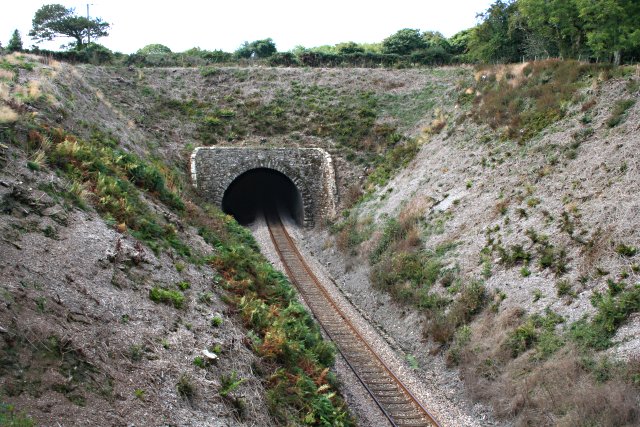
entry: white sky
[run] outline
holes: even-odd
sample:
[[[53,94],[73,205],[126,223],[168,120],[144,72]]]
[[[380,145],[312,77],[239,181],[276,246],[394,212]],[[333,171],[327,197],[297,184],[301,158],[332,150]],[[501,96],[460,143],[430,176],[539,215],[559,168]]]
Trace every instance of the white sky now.
[[[194,47],[210,50],[219,49],[230,52],[235,50],[244,42],[272,37],[279,51],[287,51],[298,45],[313,47],[351,41],[362,43],[376,43],[403,28],[439,31],[448,37],[477,23],[476,14],[487,9],[494,0],[390,0],[383,2],[376,0],[326,0],[315,2],[300,0],[221,0],[205,1],[183,0],[176,2],[138,0],[92,0],[90,8],[91,17],[97,16],[113,25],[108,36],[97,41],[115,52],[131,53],[148,44],[161,43],[178,52]],[[14,29],[20,31],[25,48],[30,48],[34,42],[27,36],[35,12],[44,4],[59,3],[68,8],[75,7],[78,14],[86,14],[86,3],[33,0],[3,0],[0,15],[0,40],[5,47]],[[40,47],[55,50],[72,40],[61,38]]]

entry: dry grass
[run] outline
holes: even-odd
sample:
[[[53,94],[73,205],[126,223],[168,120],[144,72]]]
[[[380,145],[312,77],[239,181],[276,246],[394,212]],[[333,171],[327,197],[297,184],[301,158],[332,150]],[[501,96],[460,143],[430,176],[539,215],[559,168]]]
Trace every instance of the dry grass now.
[[[16,74],[12,71],[7,70],[3,69],[0,69],[0,80],[5,80],[12,81],[15,77]]]
[[[0,100],[4,101],[9,100],[10,96],[10,87],[6,84],[2,82],[0,82]]]
[[[32,80],[28,82],[27,87],[27,92],[30,99],[35,100],[42,96],[42,92],[40,88],[40,82],[36,80]]]
[[[18,114],[14,110],[7,106],[0,106],[0,123],[12,123],[18,120]]]
[[[629,363],[626,368],[610,366],[592,359],[569,344],[547,359],[534,358],[532,349],[514,358],[505,344],[511,332],[523,324],[525,318],[523,309],[513,308],[498,314],[485,312],[477,323],[473,325],[471,342],[463,349],[459,358],[462,376],[473,397],[487,402],[492,405],[498,417],[511,420],[518,426],[635,426],[640,420],[640,410],[637,404],[638,392],[630,379],[638,375],[638,363]]]
[[[599,266],[598,264],[610,250],[613,230],[611,226],[605,229],[598,228],[595,230],[582,248],[582,256],[578,268],[578,272],[582,275],[586,275],[592,272]]]

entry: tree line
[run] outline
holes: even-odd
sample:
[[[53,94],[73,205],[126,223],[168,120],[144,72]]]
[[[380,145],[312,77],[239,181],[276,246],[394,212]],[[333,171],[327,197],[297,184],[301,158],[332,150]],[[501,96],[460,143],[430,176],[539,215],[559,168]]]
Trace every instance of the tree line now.
[[[73,39],[64,52],[40,51],[36,45],[31,51],[48,54],[59,59],[77,62],[107,63],[111,62],[149,66],[183,65],[188,66],[249,61],[260,61],[273,66],[297,66],[328,67],[343,66],[374,67],[379,66],[392,67],[470,63],[504,63],[550,57],[619,63],[640,61],[640,0],[496,0],[488,9],[478,14],[478,25],[447,38],[438,32],[406,28],[398,31],[378,43],[362,44],[348,42],[311,48],[299,46],[287,52],[278,52],[274,41],[270,38],[243,43],[235,52],[212,51],[195,48],[177,54],[162,44],[151,44],[130,55],[114,53],[94,41],[109,34],[110,25],[100,19],[78,16],[75,11],[58,4],[42,6],[34,15],[33,26],[29,34],[37,43],[60,37]],[[4,51],[23,51],[22,41],[16,29]]]

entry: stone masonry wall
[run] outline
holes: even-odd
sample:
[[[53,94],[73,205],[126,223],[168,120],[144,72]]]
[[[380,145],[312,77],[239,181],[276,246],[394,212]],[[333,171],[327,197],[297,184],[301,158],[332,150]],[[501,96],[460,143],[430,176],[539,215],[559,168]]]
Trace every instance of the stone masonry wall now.
[[[334,217],[335,213],[337,192],[336,187],[334,166],[331,157],[325,150],[318,148],[275,148],[197,147],[191,157],[191,165],[192,183],[205,198],[220,206],[225,192],[231,183],[242,174],[253,169],[264,168],[275,170],[287,176],[296,186],[302,197],[304,226],[312,226],[321,219]]]

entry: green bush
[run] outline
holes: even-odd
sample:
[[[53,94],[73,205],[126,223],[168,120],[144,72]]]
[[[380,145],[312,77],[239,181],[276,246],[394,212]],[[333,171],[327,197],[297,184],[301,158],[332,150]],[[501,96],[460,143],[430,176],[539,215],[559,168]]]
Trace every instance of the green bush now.
[[[155,287],[150,290],[149,296],[151,300],[157,303],[164,303],[170,305],[172,305],[176,308],[182,308],[184,303],[185,297],[180,291],[169,290],[157,287]]]
[[[640,309],[640,283],[628,290],[624,290],[624,284],[610,284],[609,289],[606,293],[594,292],[591,299],[591,303],[598,310],[594,316],[590,321],[584,318],[576,322],[571,326],[570,335],[574,341],[583,346],[599,350],[603,350],[608,348],[613,344],[611,340],[622,323],[626,321],[632,313],[637,313]]]
[[[616,247],[615,251],[620,255],[627,257],[631,257],[635,256],[638,252],[638,250],[636,247],[623,244],[620,244]]]

